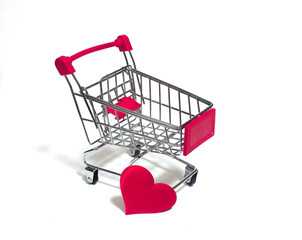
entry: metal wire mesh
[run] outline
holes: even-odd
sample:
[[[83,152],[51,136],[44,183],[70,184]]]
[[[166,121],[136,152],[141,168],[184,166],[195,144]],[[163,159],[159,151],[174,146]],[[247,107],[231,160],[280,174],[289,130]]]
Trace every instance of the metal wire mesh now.
[[[183,148],[184,134],[184,127],[196,117],[211,107],[212,104],[208,101],[165,82],[138,71],[130,66],[127,66],[105,76],[99,81],[87,87],[82,87],[78,84],[80,91],[79,93],[74,93],[74,98],[80,97],[84,102],[89,112],[88,117],[83,117],[80,107],[77,107],[89,142],[89,137],[86,128],[87,123],[93,124],[98,129],[99,137],[92,143],[99,142],[130,148],[173,155],[177,155],[181,154]],[[138,111],[131,111],[116,105],[122,97],[130,97],[142,105]],[[116,116],[107,112],[107,106],[115,110]],[[117,111],[125,113],[125,117],[119,119]],[[73,74],[74,81],[78,81]]]

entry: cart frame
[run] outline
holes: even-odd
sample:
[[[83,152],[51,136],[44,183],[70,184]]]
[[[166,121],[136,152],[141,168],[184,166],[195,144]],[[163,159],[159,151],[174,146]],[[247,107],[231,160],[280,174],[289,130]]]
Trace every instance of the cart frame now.
[[[196,167],[178,157],[183,152],[185,135],[184,131],[187,126],[203,114],[211,109],[214,104],[189,92],[163,81],[141,72],[136,69],[136,65],[131,51],[132,47],[127,36],[121,35],[113,42],[90,48],[69,57],[62,56],[56,60],[56,66],[60,74],[64,76],[69,86],[88,141],[90,145],[99,144],[83,153],[83,161],[86,166],[85,171],[86,181],[91,184],[95,184],[98,180],[98,170],[103,171],[120,176],[121,173],[94,165],[87,160],[89,154],[100,149],[108,144],[115,145],[128,148],[133,159],[129,163],[129,167],[135,163],[148,152],[155,152],[169,156],[186,166],[184,176],[178,183],[173,186],[174,189],[186,182],[190,187],[195,183],[198,171]],[[112,73],[105,76],[99,81],[86,87],[82,86],[74,74],[75,70],[72,65],[73,61],[87,54],[114,46],[118,47],[122,51],[126,62],[126,66]],[[117,105],[122,97],[134,99],[136,103],[140,102],[141,107],[135,111]],[[96,139],[92,140],[87,128],[87,124],[93,125],[98,131],[98,135]],[[182,98],[187,99],[186,110],[183,107]],[[157,97],[154,99],[154,86],[158,87],[157,91]],[[179,98],[172,103],[171,96],[173,94]],[[81,111],[83,107],[86,107],[86,117]],[[97,94],[90,94],[94,89],[98,89]],[[167,95],[165,98],[163,92],[165,88]],[[193,105],[192,101],[195,102],[195,110],[193,110]],[[126,52],[130,58],[132,65],[129,64],[129,59]],[[83,100],[80,107],[79,99]],[[78,88],[78,93],[73,89]],[[177,121],[175,114],[179,117]],[[163,113],[166,112],[165,119]],[[154,112],[154,106],[157,108]],[[123,113],[123,117],[119,116]]]

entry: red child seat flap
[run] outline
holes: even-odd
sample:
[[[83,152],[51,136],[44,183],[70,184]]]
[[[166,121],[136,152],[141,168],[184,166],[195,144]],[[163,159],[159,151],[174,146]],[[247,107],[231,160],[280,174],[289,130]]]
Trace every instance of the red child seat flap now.
[[[122,97],[124,98],[120,99],[118,103],[114,105],[116,105],[125,108],[132,111],[136,111],[136,110],[140,109],[141,105],[142,104],[137,103],[135,100],[130,97]],[[120,119],[125,117],[127,115],[123,112],[119,111],[117,111],[118,118]],[[107,107],[107,111],[112,114],[116,116],[116,110],[109,107]]]
[[[199,116],[191,122],[185,126],[184,147],[183,155],[186,156],[195,149],[207,140],[213,136],[214,136],[215,126],[215,110],[214,108],[205,112]]]

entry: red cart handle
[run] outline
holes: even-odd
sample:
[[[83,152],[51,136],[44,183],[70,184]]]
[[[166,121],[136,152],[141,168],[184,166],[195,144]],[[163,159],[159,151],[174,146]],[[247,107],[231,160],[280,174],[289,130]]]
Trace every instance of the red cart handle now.
[[[56,59],[55,64],[56,67],[60,74],[61,75],[66,75],[74,73],[75,71],[74,67],[72,66],[72,62],[77,59],[81,57],[90,53],[108,48],[113,47],[118,47],[120,51],[125,52],[123,51],[128,51],[132,50],[132,47],[128,37],[125,35],[120,35],[115,41],[108,43],[107,43],[93,47],[87,49],[82,51],[75,54],[70,57],[62,56]]]

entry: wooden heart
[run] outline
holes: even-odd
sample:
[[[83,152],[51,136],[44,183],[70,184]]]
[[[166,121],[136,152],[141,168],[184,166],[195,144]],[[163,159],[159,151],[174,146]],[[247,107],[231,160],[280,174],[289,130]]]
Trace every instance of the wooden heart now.
[[[166,184],[160,183],[155,184],[154,179],[152,175],[148,170],[143,167],[139,166],[131,166],[126,168],[123,172],[121,176],[120,182],[120,186],[125,206],[126,215],[132,214],[145,213],[156,213],[165,211],[171,209],[175,203],[177,198],[176,193],[173,188]]]

